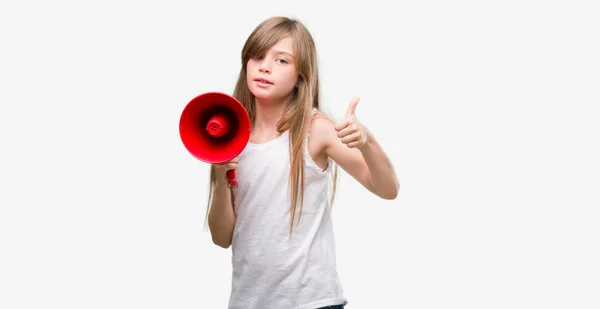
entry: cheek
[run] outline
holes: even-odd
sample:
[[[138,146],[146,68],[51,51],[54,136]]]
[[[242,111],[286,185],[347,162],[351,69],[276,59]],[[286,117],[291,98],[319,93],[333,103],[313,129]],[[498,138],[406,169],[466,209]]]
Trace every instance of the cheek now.
[[[285,78],[287,84],[291,84],[292,86],[296,84],[298,77],[298,75],[296,71],[295,70],[291,70],[287,72],[286,71]]]
[[[246,79],[249,87],[250,85],[250,83],[254,77],[252,73],[253,71],[254,73],[253,68],[254,68],[249,62],[246,67]]]
[[[251,64],[250,63],[249,61],[248,64],[246,66],[246,77],[249,77],[250,76],[250,72],[252,72],[252,68],[253,68]]]
[[[251,59],[246,63],[246,73],[248,76],[250,72],[254,72],[256,66],[255,62]]]
[[[288,87],[291,89],[292,89],[296,86],[297,82],[297,78],[295,76],[294,78],[290,78],[288,83]]]

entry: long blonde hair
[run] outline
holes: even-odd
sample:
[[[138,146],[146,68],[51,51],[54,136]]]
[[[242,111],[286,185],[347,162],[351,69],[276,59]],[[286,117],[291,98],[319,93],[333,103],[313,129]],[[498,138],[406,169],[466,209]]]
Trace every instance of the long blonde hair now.
[[[304,142],[310,126],[313,108],[320,110],[319,76],[315,43],[311,35],[305,26],[297,20],[284,17],[272,17],[260,23],[249,36],[244,45],[241,55],[241,68],[233,96],[241,102],[247,110],[253,126],[256,117],[255,98],[248,88],[247,79],[247,62],[254,57],[259,56],[284,37],[291,37],[294,41],[294,54],[296,69],[299,74],[297,84],[291,94],[282,117],[278,123],[277,129],[279,133],[289,130],[290,142],[289,146],[290,158],[290,169],[289,184],[291,189],[290,236],[293,230],[297,206],[300,205],[300,213],[297,219],[298,223],[302,215],[304,188]],[[331,204],[335,196],[338,174],[338,165],[334,163],[333,171]],[[214,168],[211,167],[209,198],[209,208],[216,179]]]

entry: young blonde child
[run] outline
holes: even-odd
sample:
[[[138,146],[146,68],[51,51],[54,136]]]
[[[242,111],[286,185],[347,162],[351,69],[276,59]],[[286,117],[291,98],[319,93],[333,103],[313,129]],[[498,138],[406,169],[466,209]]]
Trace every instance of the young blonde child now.
[[[320,112],[319,83],[316,49],[311,35],[304,25],[297,20],[284,17],[272,17],[260,23],[249,36],[242,50],[241,69],[233,96],[239,100],[248,111],[251,121],[250,141],[238,157],[228,162],[211,166],[211,185],[209,198],[208,225],[214,243],[224,248],[232,247],[232,281],[229,309],[296,309],[341,308],[347,304],[336,268],[335,244],[330,209],[339,166],[371,192],[384,199],[395,199],[399,190],[399,184],[391,163],[371,132],[359,122],[355,114],[358,98],[351,100],[344,120],[336,123]],[[228,188],[226,171],[236,169],[238,188]]]

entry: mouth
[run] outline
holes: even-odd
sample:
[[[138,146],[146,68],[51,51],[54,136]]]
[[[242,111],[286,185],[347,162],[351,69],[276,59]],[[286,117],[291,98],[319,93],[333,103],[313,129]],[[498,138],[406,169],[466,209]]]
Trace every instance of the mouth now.
[[[262,78],[255,78],[254,81],[259,83],[264,84],[272,85],[273,83],[270,81],[266,79]]]

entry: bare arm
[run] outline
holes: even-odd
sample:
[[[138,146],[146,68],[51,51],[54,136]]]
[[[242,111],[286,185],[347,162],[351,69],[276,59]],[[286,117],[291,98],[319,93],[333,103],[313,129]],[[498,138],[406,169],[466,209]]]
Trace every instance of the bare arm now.
[[[399,189],[399,182],[391,162],[374,136],[365,126],[359,123],[354,114],[358,98],[351,102],[346,118],[334,126],[330,121],[323,119],[315,119],[312,130],[318,131],[319,141],[323,146],[325,154],[332,159],[349,174],[371,192],[384,199],[396,199]]]
[[[367,140],[365,144],[359,148],[363,158],[368,168],[368,177],[369,183],[375,193],[381,197],[387,199],[396,199],[399,189],[399,182],[391,162],[373,135],[367,130]]]
[[[226,163],[215,168],[216,176],[216,180],[213,193],[212,201],[208,217],[208,222],[213,242],[220,247],[227,248],[231,245],[234,227],[236,222],[236,217],[233,206],[232,195],[231,189],[227,187],[227,180],[224,172],[231,167],[237,168],[237,158],[229,162],[236,162],[234,163]]]

